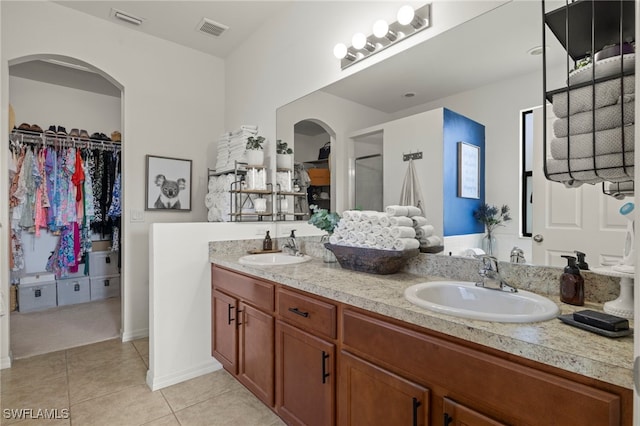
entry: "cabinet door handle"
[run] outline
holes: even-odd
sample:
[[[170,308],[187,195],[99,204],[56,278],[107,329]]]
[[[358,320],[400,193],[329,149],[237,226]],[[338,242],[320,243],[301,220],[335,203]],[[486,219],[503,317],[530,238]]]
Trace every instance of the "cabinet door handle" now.
[[[446,426],[448,426],[452,421],[453,423],[453,417],[451,417],[448,413],[444,413],[444,421],[443,425]]]
[[[232,321],[233,321],[236,319],[231,317],[232,310],[236,307],[232,306],[234,305],[228,304],[228,325],[230,325]]]
[[[418,424],[418,409],[421,405],[421,403],[417,398],[413,397],[412,406],[413,414],[413,426],[417,426]]]
[[[245,310],[239,310],[239,308],[236,312],[236,317],[237,319],[236,326],[239,326],[243,324],[241,321],[240,323],[241,315],[244,311]]]
[[[301,311],[296,307],[292,308],[288,308],[289,311],[293,313],[301,316],[306,318],[307,317],[309,316],[309,312],[305,312]]]
[[[326,380],[330,375],[331,374],[327,372],[326,364],[326,360],[329,358],[329,354],[324,351],[322,351],[322,383],[325,384],[327,380]]]

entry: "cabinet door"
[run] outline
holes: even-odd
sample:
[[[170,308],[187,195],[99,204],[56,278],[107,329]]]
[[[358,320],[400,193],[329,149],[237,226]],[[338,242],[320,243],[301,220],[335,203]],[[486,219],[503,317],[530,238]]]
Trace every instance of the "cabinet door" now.
[[[216,358],[223,366],[227,370],[236,376],[237,373],[237,349],[238,345],[237,320],[237,311],[238,301],[234,298],[214,289],[212,292],[212,356]]]
[[[276,353],[277,399],[276,408],[279,415],[290,425],[325,426],[335,424],[335,346],[328,342],[280,321],[276,322]]]
[[[444,426],[505,426],[505,424],[494,420],[478,412],[447,398],[444,398]]]
[[[429,425],[429,389],[405,379],[382,368],[363,360],[343,351],[340,356],[339,411],[339,424],[352,426],[356,425],[371,426],[378,425],[382,426],[395,425]]]
[[[266,404],[270,406],[274,405],[274,320],[272,316],[241,302],[238,316],[240,333],[239,364],[239,371],[238,376],[239,380]]]

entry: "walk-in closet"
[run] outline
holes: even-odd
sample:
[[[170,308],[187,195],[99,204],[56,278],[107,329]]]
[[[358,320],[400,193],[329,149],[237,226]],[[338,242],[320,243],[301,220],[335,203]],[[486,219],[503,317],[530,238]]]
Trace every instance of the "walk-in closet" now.
[[[122,229],[121,216],[122,177],[121,90],[85,64],[69,59],[64,60],[44,58],[11,65],[9,81],[10,116],[8,144],[9,156],[9,181],[10,249],[8,253],[11,270],[10,312],[10,345],[13,358],[18,359],[118,337],[121,332],[121,278],[122,266],[120,253]]]

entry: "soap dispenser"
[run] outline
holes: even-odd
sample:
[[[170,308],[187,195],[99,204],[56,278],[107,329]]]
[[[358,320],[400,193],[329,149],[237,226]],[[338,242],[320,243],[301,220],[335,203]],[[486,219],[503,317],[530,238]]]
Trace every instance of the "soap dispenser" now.
[[[267,229],[265,237],[263,241],[263,251],[271,251],[273,246],[272,244],[272,240],[270,236],[270,231],[268,230]]]
[[[589,268],[588,264],[585,260],[586,254],[582,252],[578,251],[574,251],[576,255],[577,259],[577,265],[580,270],[589,270]]]
[[[580,306],[584,305],[584,280],[576,263],[576,257],[567,255],[562,255],[562,257],[567,259],[568,263],[560,279],[560,297],[562,302],[573,305]]]

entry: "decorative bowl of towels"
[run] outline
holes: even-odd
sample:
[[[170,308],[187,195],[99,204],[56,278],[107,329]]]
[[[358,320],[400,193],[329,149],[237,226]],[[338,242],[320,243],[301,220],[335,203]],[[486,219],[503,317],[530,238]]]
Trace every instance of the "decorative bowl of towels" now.
[[[325,243],[325,247],[329,250],[333,252],[342,268],[356,271],[383,275],[396,273],[406,264],[407,260],[418,255],[420,251],[419,249],[399,250],[386,250],[338,245],[329,243]]]

